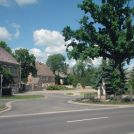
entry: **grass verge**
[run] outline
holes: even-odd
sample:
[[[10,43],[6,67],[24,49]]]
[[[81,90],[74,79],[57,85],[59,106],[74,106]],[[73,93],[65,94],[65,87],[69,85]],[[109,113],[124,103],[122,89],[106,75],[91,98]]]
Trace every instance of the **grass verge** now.
[[[0,97],[0,99],[32,99],[43,98],[45,96],[41,95],[15,95],[11,96],[8,96]]]
[[[6,108],[6,106],[4,105],[0,105],[0,111],[7,109]]]
[[[134,102],[130,102],[116,101],[113,100],[109,101],[104,101],[92,100],[80,98],[78,98],[72,101],[85,104],[102,104],[106,105],[104,104],[109,105],[130,105],[128,104],[132,105],[130,104],[134,105]]]

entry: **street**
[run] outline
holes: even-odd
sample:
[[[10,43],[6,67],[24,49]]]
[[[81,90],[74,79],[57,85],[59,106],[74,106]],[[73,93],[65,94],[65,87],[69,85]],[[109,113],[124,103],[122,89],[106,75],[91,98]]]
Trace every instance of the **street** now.
[[[22,113],[16,112],[18,108],[18,112],[21,109],[16,107],[17,103],[14,106],[12,110],[4,113],[0,115],[0,134],[33,134],[105,134],[133,134],[134,132],[134,109],[133,107],[127,108],[110,107],[88,106],[84,106],[72,104],[68,104],[66,101],[70,99],[72,97],[66,97],[62,95],[53,95],[53,97],[51,96],[47,99],[46,104],[44,101],[44,105],[49,105],[54,108],[52,109],[47,106],[48,109],[44,112],[42,108],[42,111],[38,113],[37,114],[38,110],[35,110],[32,114],[28,113],[28,109],[26,112],[26,110],[22,111]],[[58,99],[59,97],[59,101],[55,102],[55,98]],[[25,103],[26,107],[28,108],[28,103]],[[17,102],[20,104],[21,104],[21,102]],[[32,104],[32,101],[29,103]],[[58,104],[60,104],[59,106],[58,108]],[[39,106],[36,107],[39,108]],[[45,110],[45,106],[44,109]]]

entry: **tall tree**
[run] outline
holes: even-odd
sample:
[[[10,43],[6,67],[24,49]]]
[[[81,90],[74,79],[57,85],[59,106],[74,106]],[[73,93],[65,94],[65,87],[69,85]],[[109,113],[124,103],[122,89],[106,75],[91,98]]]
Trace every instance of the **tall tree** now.
[[[115,69],[118,70],[120,79],[119,90],[123,90],[125,88],[121,85],[125,83],[124,80],[125,77],[123,67],[123,63],[127,61],[128,64],[133,57],[134,59],[134,26],[132,22],[133,20],[134,12],[134,8],[132,8],[128,5],[131,0],[102,0],[102,4],[98,5],[92,0],[83,0],[83,2],[77,6],[83,10],[85,14],[81,20],[80,19],[80,23],[81,27],[77,30],[72,30],[69,26],[65,27],[63,31],[63,35],[65,36],[65,41],[66,41],[70,40],[71,44],[70,42],[67,47],[73,46],[73,50],[71,51],[68,50],[69,54],[69,56],[74,58],[77,59],[81,57],[86,58],[90,57],[91,58],[99,57],[107,58],[113,60]]]
[[[34,55],[29,53],[30,52],[26,49],[25,49],[19,48],[21,49],[15,50],[15,53],[14,54],[17,60],[21,65],[21,77],[23,81],[27,81],[27,76],[28,78],[29,73],[33,73],[32,74],[34,77],[37,73],[37,71],[35,65],[35,61],[36,59]]]
[[[47,60],[46,63],[48,66],[49,68],[50,66],[50,68],[55,75],[55,76],[58,75],[57,76],[58,78],[57,83],[59,84],[60,83],[59,80],[59,75],[60,72],[63,72],[64,73],[66,69],[67,66],[65,62],[65,57],[61,54],[53,54],[55,55],[50,55]],[[58,74],[57,74],[56,73],[58,73]]]

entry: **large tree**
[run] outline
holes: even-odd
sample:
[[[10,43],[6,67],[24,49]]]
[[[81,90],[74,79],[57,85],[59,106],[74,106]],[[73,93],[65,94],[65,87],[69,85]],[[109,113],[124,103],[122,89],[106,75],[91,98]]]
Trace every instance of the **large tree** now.
[[[53,54],[55,55],[50,55],[47,60],[46,63],[48,66],[49,68],[50,66],[50,68],[55,75],[56,79],[58,76],[58,79],[56,83],[60,84],[58,83],[60,83],[59,80],[59,73],[62,73],[60,72],[65,73],[67,69],[67,64],[65,62],[65,57],[61,54]]]
[[[25,49],[19,48],[21,49],[15,50],[15,53],[14,54],[17,60],[21,65],[21,77],[23,81],[27,81],[27,76],[28,78],[29,73],[33,73],[32,74],[34,77],[37,73],[37,71],[35,65],[35,61],[36,59],[34,55],[29,53],[30,52],[26,49]]]
[[[124,76],[123,63],[127,61],[128,64],[133,57],[134,59],[134,27],[133,23],[134,9],[130,7],[129,2],[132,0],[102,0],[102,3],[98,5],[92,0],[83,0],[83,1],[79,6],[84,12],[85,14],[81,20],[80,19],[80,23],[81,27],[77,30],[72,30],[69,26],[65,27],[63,31],[63,35],[65,36],[65,41],[69,41],[72,42],[68,44],[67,47],[73,47],[72,51],[69,51],[69,56],[74,58],[77,59],[81,57],[85,58],[85,59],[89,57],[92,58],[98,57],[102,57],[105,59],[107,58],[112,60],[114,64],[114,69],[115,67],[117,71],[118,69],[120,79],[119,90],[123,90],[124,84],[123,86],[124,80]]]

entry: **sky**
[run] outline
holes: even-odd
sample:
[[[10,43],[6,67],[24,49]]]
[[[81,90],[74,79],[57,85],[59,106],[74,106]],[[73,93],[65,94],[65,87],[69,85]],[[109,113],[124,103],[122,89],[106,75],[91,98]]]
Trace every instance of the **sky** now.
[[[76,29],[80,27],[78,22],[81,17],[82,17],[83,13],[77,6],[78,4],[82,2],[82,0],[0,0],[0,17],[1,15],[0,22],[0,40],[2,40],[6,42],[13,50],[21,48],[28,48],[30,53],[34,54],[39,61],[45,62],[48,56],[52,54],[59,53],[66,55],[65,48],[66,50],[64,38],[62,35],[62,31],[64,27],[68,25],[72,27],[72,29]],[[92,62],[95,64],[99,64],[101,60],[101,58],[97,59],[96,59]],[[75,63],[74,59],[69,61],[70,65],[74,65]],[[94,0],[98,3],[102,0]]]

